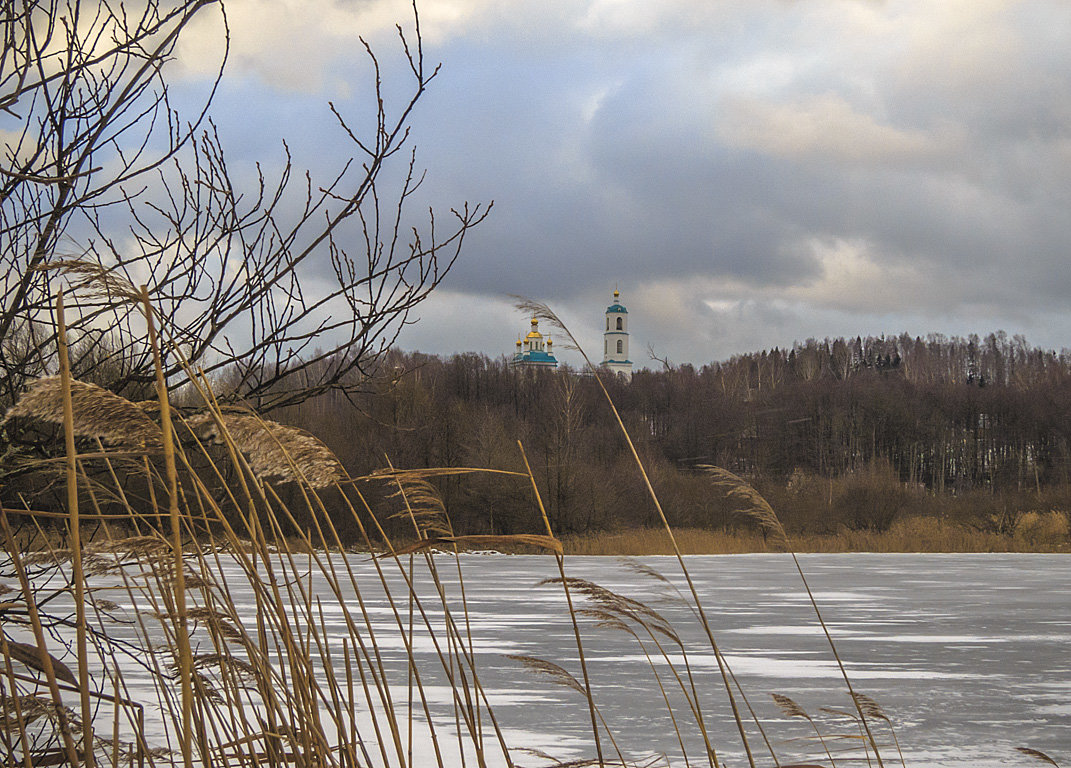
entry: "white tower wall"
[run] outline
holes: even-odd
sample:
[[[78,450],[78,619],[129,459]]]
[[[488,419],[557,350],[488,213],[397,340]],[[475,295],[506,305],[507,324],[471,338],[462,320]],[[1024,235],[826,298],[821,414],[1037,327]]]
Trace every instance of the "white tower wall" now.
[[[632,373],[632,363],[629,357],[628,312],[619,300],[619,292],[614,290],[614,303],[607,309],[605,315],[604,346],[604,356],[602,365],[615,373],[622,373],[630,377]]]

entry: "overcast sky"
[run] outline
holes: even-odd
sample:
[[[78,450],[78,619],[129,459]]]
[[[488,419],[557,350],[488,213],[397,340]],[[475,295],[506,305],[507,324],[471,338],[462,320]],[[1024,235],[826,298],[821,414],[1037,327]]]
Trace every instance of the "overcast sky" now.
[[[1071,348],[1071,2],[1057,0],[422,0],[420,10],[426,59],[444,66],[414,115],[412,139],[427,175],[423,198],[445,213],[452,206],[494,200],[493,215],[472,234],[455,269],[403,338],[403,347],[430,352],[510,353],[528,320],[512,308],[509,294],[521,294],[550,303],[594,354],[601,349],[602,314],[617,284],[630,314],[633,361],[648,365],[647,345],[674,362],[704,362],[813,337],[890,333],[1024,333],[1033,344]],[[213,109],[232,154],[248,160],[278,158],[283,137],[307,166],[324,170],[351,152],[332,122],[327,100],[353,116],[368,110],[371,82],[358,34],[374,45],[389,85],[406,86],[394,25],[413,26],[408,3],[392,0],[227,0],[232,44],[226,80]],[[179,51],[180,76],[196,84],[220,52],[217,16],[200,21]]]

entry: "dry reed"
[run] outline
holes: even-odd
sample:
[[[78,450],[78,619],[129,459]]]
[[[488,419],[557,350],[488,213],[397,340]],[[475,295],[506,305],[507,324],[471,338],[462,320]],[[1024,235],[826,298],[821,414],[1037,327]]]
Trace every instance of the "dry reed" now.
[[[845,553],[850,552],[907,553],[1067,552],[1071,550],[1065,541],[1043,540],[1029,541],[1015,535],[973,529],[953,522],[931,518],[907,518],[896,521],[887,531],[852,531],[845,529],[831,534],[791,534],[792,549],[799,553]],[[567,555],[645,556],[674,554],[672,546],[660,528],[630,528],[616,531],[600,531],[562,536],[561,541]],[[771,541],[756,530],[677,528],[675,532],[678,546],[682,553],[691,555],[760,553],[771,551]]]
[[[1038,760],[1059,768],[1059,764],[1050,756],[1038,750],[1026,747],[1016,747],[1017,751],[1025,755],[1029,756]]]
[[[302,429],[263,419],[250,412],[205,412],[190,417],[185,423],[204,441],[212,441],[222,445],[225,441],[224,433],[247,458],[249,468],[257,478],[273,478],[286,482],[303,482],[316,489],[328,487],[345,479],[347,475],[334,453],[319,439]]]
[[[699,468],[705,471],[712,481],[715,487],[725,490],[727,497],[742,502],[742,506],[738,512],[756,522],[763,534],[764,539],[768,539],[772,546],[785,550],[789,547],[788,537],[777,515],[763,496],[753,487],[738,476],[720,467],[702,464]]]
[[[137,405],[94,384],[73,380],[70,382],[75,434],[81,437],[95,437],[112,444],[139,446],[154,448],[160,446],[160,428]],[[63,424],[63,394],[61,378],[56,375],[33,380],[6,414],[3,422],[16,418],[28,418],[55,424]]]

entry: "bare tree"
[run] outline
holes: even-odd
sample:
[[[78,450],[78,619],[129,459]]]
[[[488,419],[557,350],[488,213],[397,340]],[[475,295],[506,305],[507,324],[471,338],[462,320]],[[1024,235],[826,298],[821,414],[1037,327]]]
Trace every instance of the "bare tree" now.
[[[467,231],[485,218],[490,206],[454,208],[444,232],[431,212],[418,232],[405,211],[422,179],[408,140],[411,112],[439,70],[425,65],[416,7],[411,32],[398,27],[400,53],[408,64],[409,94],[393,105],[385,95],[378,58],[362,39],[373,73],[375,126],[365,136],[331,104],[330,116],[354,152],[322,185],[295,167],[286,144],[276,174],[260,169],[246,189],[229,171],[224,148],[208,113],[224,64],[192,117],[178,115],[167,78],[178,42],[195,17],[216,13],[227,24],[221,0],[146,0],[131,4],[69,0],[13,0],[0,5],[0,339],[0,401],[10,403],[27,380],[55,370],[55,324],[50,307],[60,286],[74,288],[76,311],[67,332],[77,350],[75,375],[131,395],[149,386],[153,373],[136,314],[108,289],[119,281],[146,286],[172,342],[165,365],[172,388],[185,382],[180,357],[210,373],[225,374],[232,394],[267,410],[331,389],[359,387],[419,304],[437,287],[457,257]]]

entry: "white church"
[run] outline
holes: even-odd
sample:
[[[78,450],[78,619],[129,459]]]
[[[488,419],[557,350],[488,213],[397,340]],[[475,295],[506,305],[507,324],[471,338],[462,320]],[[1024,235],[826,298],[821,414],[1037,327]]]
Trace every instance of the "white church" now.
[[[616,374],[622,374],[631,379],[633,363],[629,359],[628,311],[620,301],[620,292],[615,289],[613,293],[613,302],[605,311],[604,354],[600,367]],[[547,368],[554,369],[558,367],[558,362],[553,353],[553,343],[549,336],[545,337],[538,331],[538,318],[532,318],[530,331],[523,339],[519,338],[516,342],[516,351],[510,362],[512,366]]]
[[[623,374],[631,379],[633,363],[629,359],[628,311],[620,302],[620,292],[615,289],[613,295],[613,302],[605,311],[604,354],[601,366],[616,374]]]

